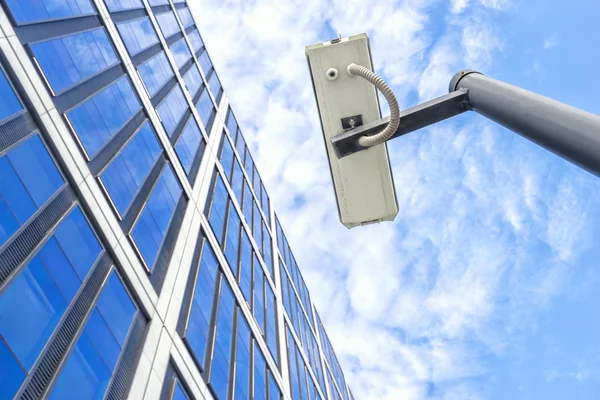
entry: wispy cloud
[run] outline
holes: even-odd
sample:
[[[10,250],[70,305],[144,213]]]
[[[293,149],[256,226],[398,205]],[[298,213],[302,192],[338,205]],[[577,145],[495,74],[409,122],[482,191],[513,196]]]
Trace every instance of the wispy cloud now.
[[[491,70],[506,47],[494,18],[511,4],[503,0],[455,1],[441,12],[438,0],[297,2],[265,0],[243,2],[200,0],[192,3],[208,48],[293,249],[357,399],[484,399],[484,390],[470,381],[490,372],[485,359],[503,354],[537,309],[543,309],[574,272],[569,267],[590,244],[590,226],[585,213],[591,199],[579,199],[575,194],[588,176],[578,170],[562,179],[555,163],[533,145],[472,115],[395,140],[390,146],[400,212],[394,223],[377,225],[347,231],[339,223],[303,46],[327,40],[332,30],[348,35],[365,31],[371,36],[375,68],[391,82],[402,104],[415,96],[423,100],[445,93],[452,74],[465,67]],[[431,11],[448,13],[434,19]],[[554,176],[550,184],[544,177]]]
[[[560,41],[558,36],[559,35],[555,33],[550,37],[544,41],[544,49],[549,49],[554,48],[560,45]]]

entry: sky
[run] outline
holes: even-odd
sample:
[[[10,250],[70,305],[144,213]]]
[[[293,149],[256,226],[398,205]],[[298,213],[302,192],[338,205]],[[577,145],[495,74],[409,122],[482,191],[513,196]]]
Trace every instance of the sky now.
[[[431,0],[375,1],[189,0],[207,47],[249,146],[356,400],[386,399],[600,399],[600,239],[600,179],[471,112],[388,143],[400,211],[394,222],[348,230],[340,225],[303,47],[336,37],[366,32],[370,36],[375,69],[392,86],[402,109],[446,93],[451,76],[466,67],[600,115],[599,1],[595,0]]]

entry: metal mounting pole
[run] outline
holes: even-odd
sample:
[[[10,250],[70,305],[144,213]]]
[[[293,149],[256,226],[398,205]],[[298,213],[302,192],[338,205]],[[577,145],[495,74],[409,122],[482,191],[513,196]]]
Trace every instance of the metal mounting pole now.
[[[578,109],[537,94],[491,78],[472,70],[463,70],[456,74],[450,82],[449,94],[408,109],[401,112],[400,126],[392,138],[397,137],[454,116],[468,110],[474,111],[513,131],[594,174],[600,177],[600,116]],[[365,149],[358,144],[358,138],[363,135],[375,134],[387,125],[386,118],[340,133],[331,139],[336,155],[340,158]]]
[[[450,92],[460,89],[467,89],[469,93],[469,102],[472,110],[513,131],[600,177],[600,116],[592,114],[545,97],[485,76],[478,72],[470,70],[464,70],[455,75],[450,84]]]

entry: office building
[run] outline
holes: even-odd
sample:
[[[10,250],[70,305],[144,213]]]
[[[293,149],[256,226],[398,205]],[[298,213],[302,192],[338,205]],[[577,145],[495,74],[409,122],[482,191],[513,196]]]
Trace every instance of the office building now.
[[[301,400],[353,398],[252,157],[186,1],[156,0],[0,0],[0,399],[286,399]]]

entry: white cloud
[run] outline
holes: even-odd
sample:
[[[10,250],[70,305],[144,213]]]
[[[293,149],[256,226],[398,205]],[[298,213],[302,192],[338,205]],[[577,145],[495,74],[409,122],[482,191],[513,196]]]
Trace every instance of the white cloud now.
[[[402,105],[414,94],[422,100],[443,94],[453,73],[466,67],[489,71],[506,46],[494,23],[494,15],[510,7],[508,0],[452,1],[442,34],[435,38],[430,13],[436,0],[377,1],[290,1],[259,0],[244,2],[200,0],[191,2],[204,39],[296,257],[357,399],[420,399],[432,396],[442,399],[477,399],[486,397],[480,389],[462,381],[487,373],[483,357],[502,354],[536,307],[545,307],[571,272],[568,267],[590,243],[580,238],[591,230],[585,219],[585,206],[575,194],[579,181],[563,179],[556,188],[548,189],[544,178],[552,168],[532,145],[475,117],[465,117],[395,140],[390,146],[400,211],[394,223],[347,230],[339,223],[303,46],[329,39],[326,21],[333,31],[349,35],[365,31],[370,35],[375,66],[393,85]]]
[[[452,13],[459,14],[464,10],[466,9],[470,2],[470,0],[452,0],[451,3],[451,9]]]
[[[558,34],[555,33],[550,37],[544,41],[544,49],[550,49],[558,46],[560,43],[559,39]]]

